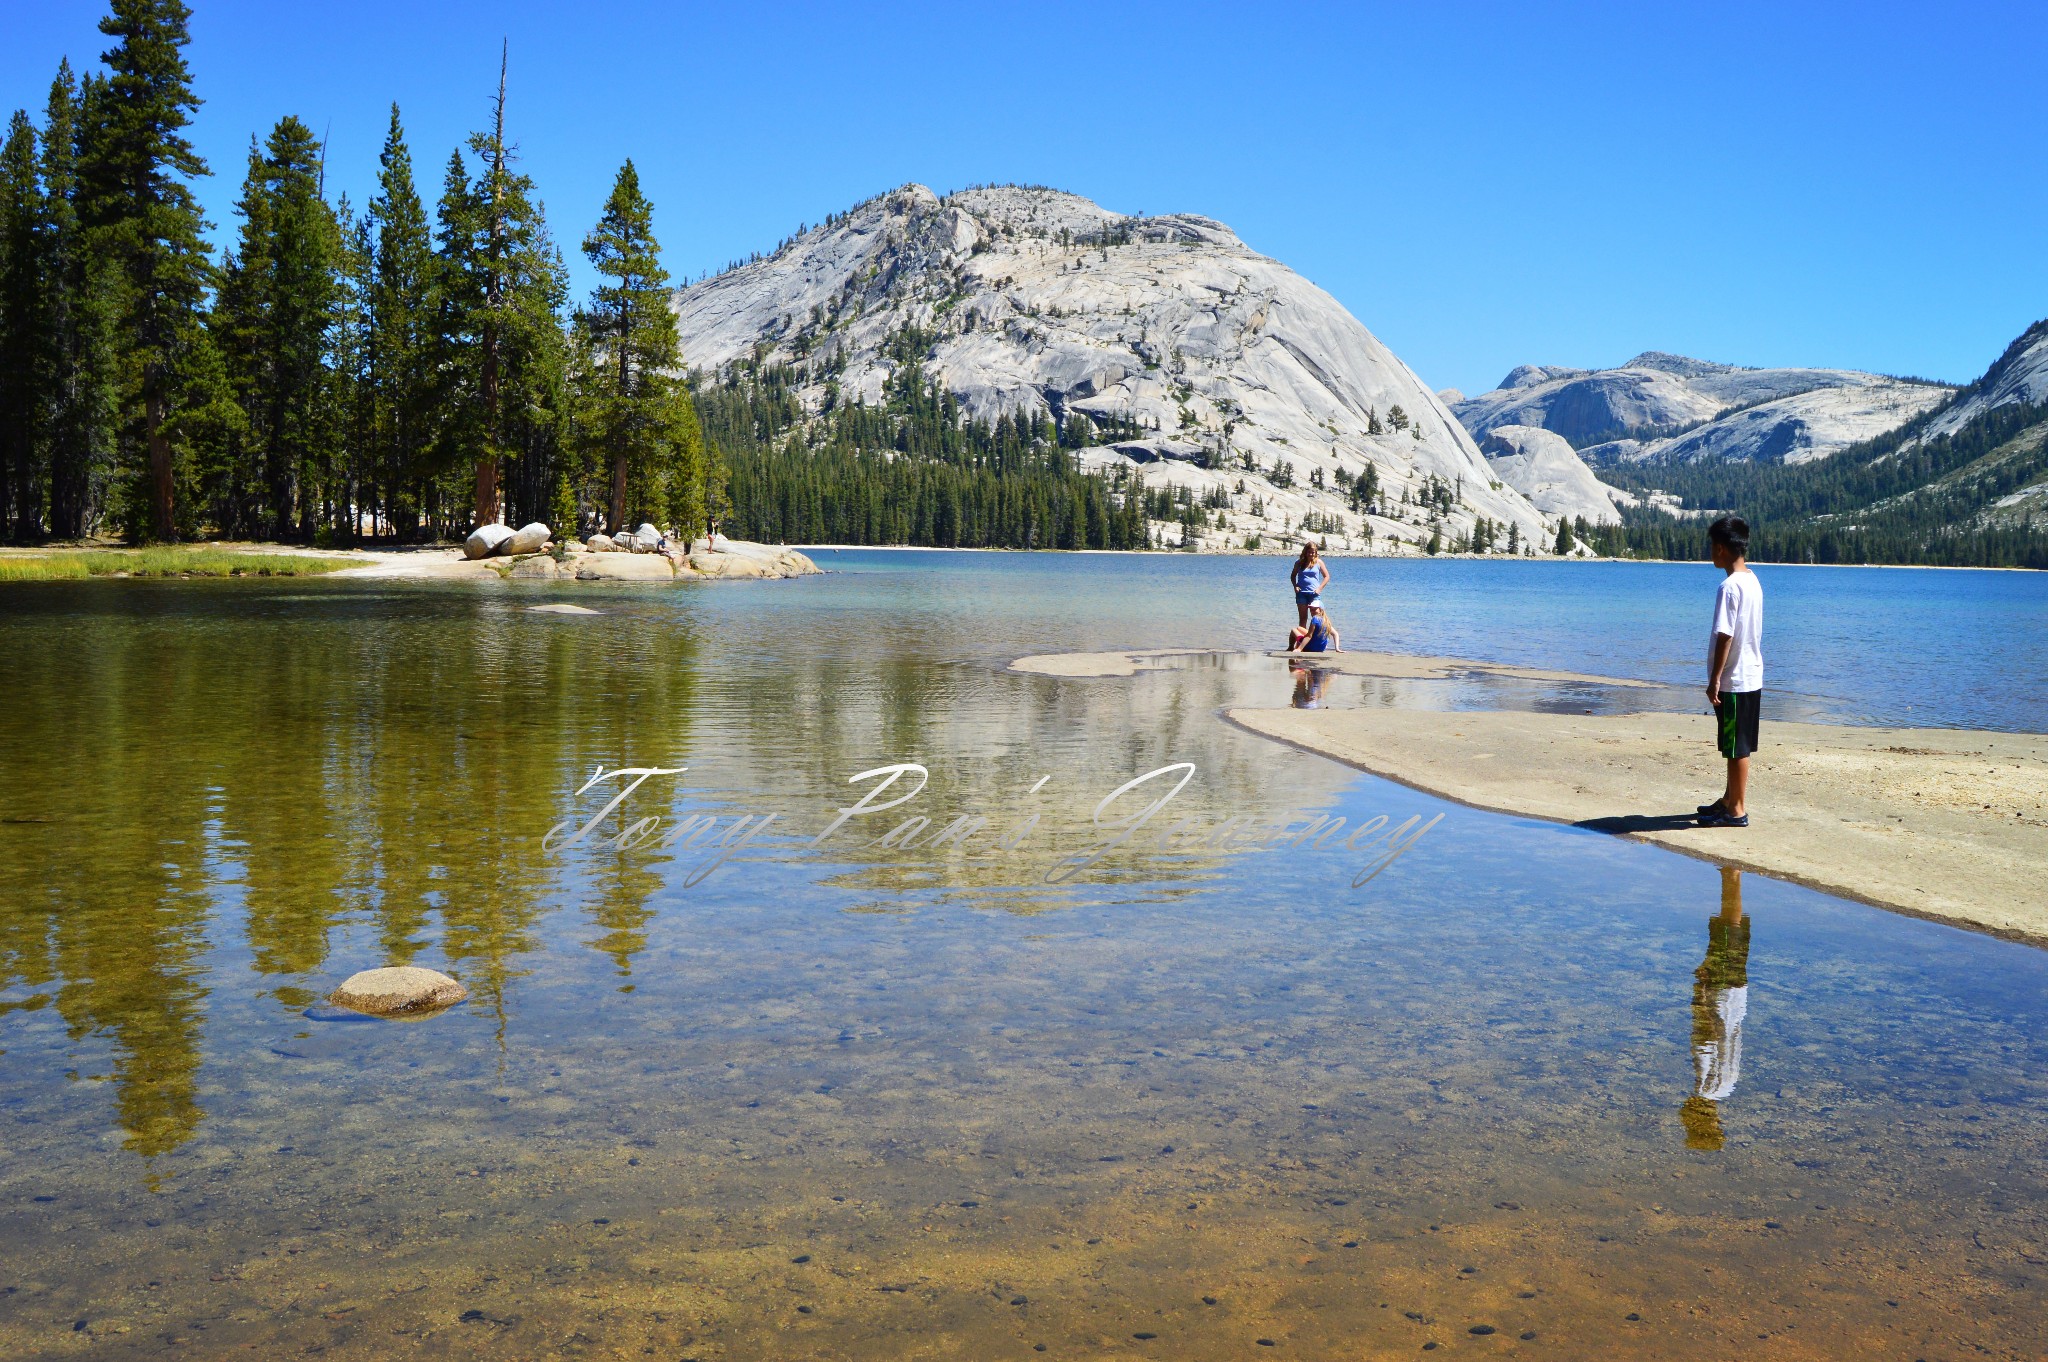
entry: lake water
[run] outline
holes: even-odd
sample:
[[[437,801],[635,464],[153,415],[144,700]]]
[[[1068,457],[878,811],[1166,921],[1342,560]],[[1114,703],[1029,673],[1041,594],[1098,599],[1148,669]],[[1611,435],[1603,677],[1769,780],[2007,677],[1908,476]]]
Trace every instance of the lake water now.
[[[1464,809],[1249,736],[1217,719],[1225,705],[1290,703],[1279,663],[1219,655],[1124,679],[1060,680],[1005,671],[1023,653],[1118,647],[1268,648],[1293,614],[1276,559],[821,552],[822,579],[678,588],[95,582],[0,587],[0,1356],[271,1353],[377,1358],[424,1347],[444,1356],[1313,1358],[1437,1352],[1528,1357],[2034,1357],[2048,1349],[2048,955],[1596,834]],[[1652,692],[1455,678],[1380,693],[1411,704],[1690,705],[1713,573],[1684,566],[1339,562],[1330,600],[1349,643],[1669,682]],[[1815,718],[2042,730],[2048,578],[2012,574],[1767,568],[1772,692]],[[466,1005],[413,1024],[352,1019],[322,1001],[354,969],[405,960],[450,970],[473,990]],[[1084,867],[1098,799],[1172,762],[1196,767],[1168,817]],[[932,773],[917,799],[811,844],[871,767],[917,761]],[[558,845],[615,787],[576,793],[599,764],[665,767],[586,840]],[[1373,827],[1353,845],[1252,848],[1244,818]],[[963,846],[924,844],[959,814],[991,820]],[[710,841],[769,813],[776,817],[722,863]],[[696,845],[659,845],[688,815],[720,820]],[[1358,888],[1398,827],[1428,831]],[[1362,703],[1372,682],[1337,677],[1324,701]],[[531,613],[549,599],[596,607],[594,618]],[[636,846],[601,841],[651,816]]]

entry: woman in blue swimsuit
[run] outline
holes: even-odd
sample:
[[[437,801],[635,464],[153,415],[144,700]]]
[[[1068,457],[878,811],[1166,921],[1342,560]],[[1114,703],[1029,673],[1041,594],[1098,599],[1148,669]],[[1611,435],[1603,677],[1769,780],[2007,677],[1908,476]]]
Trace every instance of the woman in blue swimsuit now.
[[[1298,625],[1306,627],[1309,621],[1310,608],[1317,603],[1322,590],[1328,585],[1332,575],[1327,565],[1320,559],[1319,550],[1313,541],[1304,542],[1300,555],[1290,569],[1290,579],[1295,591],[1298,613]]]

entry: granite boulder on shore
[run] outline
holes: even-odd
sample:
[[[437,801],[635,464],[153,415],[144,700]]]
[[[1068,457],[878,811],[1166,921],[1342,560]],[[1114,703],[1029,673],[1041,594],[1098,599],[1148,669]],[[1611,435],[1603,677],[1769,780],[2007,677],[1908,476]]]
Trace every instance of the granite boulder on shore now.
[[[806,554],[784,547],[721,538],[695,540],[686,551],[674,544],[665,552],[652,548],[621,549],[610,539],[608,551],[568,539],[551,552],[510,557],[502,552],[476,559],[461,549],[423,549],[375,552],[372,562],[331,575],[338,577],[479,580],[532,580],[673,582],[704,579],[778,579],[817,574],[820,570]],[[636,531],[619,537],[619,541],[640,541]]]

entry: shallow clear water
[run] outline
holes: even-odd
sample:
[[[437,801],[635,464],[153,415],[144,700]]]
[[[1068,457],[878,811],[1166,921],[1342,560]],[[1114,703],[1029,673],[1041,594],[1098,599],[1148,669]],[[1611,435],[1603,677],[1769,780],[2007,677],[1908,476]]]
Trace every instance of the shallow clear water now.
[[[1240,733],[1217,710],[1294,698],[1279,663],[1222,657],[1120,679],[1065,681],[1004,671],[1019,653],[1121,646],[1262,647],[1264,560],[845,553],[840,575],[787,583],[600,590],[247,583],[83,583],[5,588],[0,606],[0,1355],[292,1352],[701,1357],[1347,1356],[1458,1350],[1519,1355],[2037,1356],[2044,1347],[2043,1115],[2048,1113],[2048,956],[1595,834],[1465,810]],[[2039,728],[2040,693],[1983,679],[2042,648],[2041,591],[2018,575],[1772,570],[1773,629],[1808,614],[1833,631],[1805,652],[1772,638],[1775,678],[1820,714],[1887,719],[1905,694],[1946,722]],[[1685,683],[1697,573],[1487,564],[1339,565],[1350,642]],[[451,970],[472,988],[468,1004],[413,1025],[348,1019],[321,1001],[353,969],[405,959]],[[1117,784],[1176,760],[1199,768],[1168,813],[1070,879],[1046,873],[1101,840],[1088,815]],[[1605,688],[1334,680],[1333,703],[1620,705]],[[577,790],[598,763],[689,768],[648,782],[603,830],[670,820],[636,848],[543,845],[550,827],[597,812]],[[923,796],[810,847],[857,772],[901,760],[931,768]],[[711,849],[652,844],[688,814],[779,816],[755,842],[693,884]],[[1355,845],[1252,847],[1241,819],[1317,816],[1380,824]],[[910,814],[990,817],[964,849],[874,845]],[[1939,626],[1939,647],[1902,657],[1855,620]],[[1365,885],[1386,828],[1442,819]],[[594,619],[529,613],[552,598],[603,609]]]

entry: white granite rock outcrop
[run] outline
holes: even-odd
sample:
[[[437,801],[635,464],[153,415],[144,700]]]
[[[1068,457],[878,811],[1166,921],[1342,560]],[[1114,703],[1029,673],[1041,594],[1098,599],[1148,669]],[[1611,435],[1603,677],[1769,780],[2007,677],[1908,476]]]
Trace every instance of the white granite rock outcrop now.
[[[531,522],[514,533],[498,551],[507,556],[539,553],[548,545],[550,533],[549,528],[545,523]]]
[[[1637,500],[1632,494],[1602,483],[1565,438],[1552,432],[1532,427],[1510,425],[1494,427],[1480,442],[1481,450],[1500,479],[1529,499],[1536,508],[1548,515],[1587,519],[1591,523],[1616,523],[1621,519],[1617,507]]]
[[[1375,465],[1384,513],[1368,518],[1380,546],[1428,538],[1418,517],[1394,518],[1404,495],[1437,478],[1463,496],[1444,529],[1454,536],[1482,515],[1539,543],[1543,517],[1519,494],[1495,481],[1473,440],[1436,395],[1335,299],[1284,265],[1250,249],[1223,224],[1194,214],[1127,217],[1062,191],[1012,187],[969,189],[941,199],[922,185],[904,185],[796,237],[773,255],[681,289],[674,295],[683,349],[691,364],[712,369],[759,352],[804,373],[799,396],[814,411],[829,401],[878,403],[905,359],[900,338],[915,333],[922,367],[976,418],[1015,414],[1091,431],[1136,424],[1139,438],[1096,443],[1082,451],[1087,467],[1140,470],[1149,482],[1229,502],[1208,542],[1231,547],[1256,534],[1272,549],[1310,513],[1338,526],[1333,547],[1360,536],[1367,523],[1337,481]]]
[[[1496,390],[1454,404],[1455,414],[1477,439],[1508,425],[1547,429],[1575,445],[1594,468],[1612,461],[1766,460],[1796,463],[1822,457],[1894,427],[1948,399],[1951,390],[1938,385],[1837,369],[1752,369],[1648,351],[1613,370],[1590,370],[1528,365],[1513,370]]]
[[[514,537],[514,531],[501,524],[487,524],[474,529],[466,539],[464,545],[465,557],[473,560],[495,555]]]
[[[574,577],[580,581],[672,581],[676,575],[673,563],[665,554],[615,553],[586,554],[575,560]]]
[[[2048,404],[2048,319],[2034,324],[2008,347],[2006,351],[1968,391],[1958,395],[1958,400],[1928,423],[1923,438],[1951,434],[1983,412],[2014,403]]]

